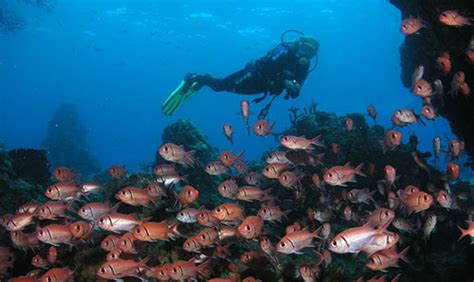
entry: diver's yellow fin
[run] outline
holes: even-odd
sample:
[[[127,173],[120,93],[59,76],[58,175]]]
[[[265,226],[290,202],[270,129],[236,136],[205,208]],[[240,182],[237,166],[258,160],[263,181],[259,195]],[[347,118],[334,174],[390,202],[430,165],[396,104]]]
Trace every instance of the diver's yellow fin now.
[[[198,83],[194,82],[185,93],[182,89],[186,81],[182,81],[179,85],[169,96],[163,104],[162,106],[162,110],[165,115],[171,116],[177,109],[180,105],[182,101],[191,97],[198,91],[200,87],[197,87]]]

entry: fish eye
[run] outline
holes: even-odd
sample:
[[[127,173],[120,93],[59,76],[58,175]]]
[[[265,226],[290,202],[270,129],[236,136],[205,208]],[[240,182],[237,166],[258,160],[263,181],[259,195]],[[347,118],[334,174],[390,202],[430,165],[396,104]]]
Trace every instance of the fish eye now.
[[[417,86],[418,90],[422,90],[422,86],[420,85]]]
[[[425,202],[426,201],[428,200],[428,196],[426,194],[424,197]]]
[[[78,231],[80,231],[81,228],[80,225],[77,225],[75,229]]]
[[[250,225],[246,225],[245,228],[247,231],[250,231],[251,229]]]
[[[374,258],[372,258],[369,260],[373,263],[375,263],[375,262]]]
[[[333,241],[332,244],[333,246],[337,246],[337,241]]]
[[[162,276],[166,275],[165,274],[164,271],[160,271],[159,275],[160,274]]]
[[[165,153],[166,151],[167,153],[169,149],[166,145],[164,148]]]
[[[81,211],[83,213],[87,212],[86,211],[85,208],[82,208]]]
[[[139,228],[137,228],[136,231],[136,233],[140,234],[141,233],[141,229]]]
[[[203,234],[202,233],[201,237],[204,241],[206,238],[207,237]]]
[[[209,166],[208,164],[207,169],[210,170],[211,168],[210,164]]]
[[[389,211],[385,211],[385,215],[388,216],[389,216]]]
[[[102,218],[98,221],[100,221],[100,223],[104,223],[105,219],[104,221],[104,218]]]
[[[177,273],[177,268],[173,267],[172,271],[175,273]]]
[[[189,189],[187,192],[188,195],[191,195],[192,193],[191,189],[190,191]]]
[[[47,278],[47,282],[52,282],[52,279],[49,275]]]
[[[200,213],[200,217],[204,218],[205,216],[205,214],[204,213]]]
[[[333,176],[332,173],[329,173],[328,176],[331,177]]]
[[[124,191],[122,191],[122,195],[126,195],[126,192]]]
[[[282,243],[281,241],[280,246],[284,248],[286,245],[283,241]]]
[[[268,172],[269,172],[269,168],[265,168],[265,171]]]
[[[109,246],[109,242],[107,241],[106,240],[104,244],[106,245],[104,246]]]
[[[180,212],[180,214],[179,215],[183,217],[184,216],[184,212]],[[137,230],[138,230],[138,229],[137,228]]]
[[[106,271],[106,269],[105,268],[101,268],[100,271],[101,273],[105,273]]]
[[[447,14],[446,13],[442,13],[441,16],[446,17],[447,17]]]
[[[43,230],[42,232],[41,230],[39,233],[40,236],[43,236],[44,234]]]
[[[222,185],[223,190],[226,190],[227,188],[228,187],[224,185],[223,187]]]
[[[191,244],[188,242],[186,242],[186,246],[191,247]]]
[[[407,27],[404,23],[404,25],[402,25],[402,29],[407,29]]]
[[[218,208],[215,210],[219,213],[222,211],[220,210],[222,209]]]

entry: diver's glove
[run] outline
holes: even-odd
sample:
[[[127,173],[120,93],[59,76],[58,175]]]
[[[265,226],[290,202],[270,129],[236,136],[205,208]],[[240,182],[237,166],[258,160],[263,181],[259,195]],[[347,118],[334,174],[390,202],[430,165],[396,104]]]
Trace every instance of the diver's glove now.
[[[287,92],[285,98],[286,99],[290,98],[288,97],[295,98],[299,95],[299,94],[301,87],[301,85],[295,80],[285,80],[284,82],[285,88]]]

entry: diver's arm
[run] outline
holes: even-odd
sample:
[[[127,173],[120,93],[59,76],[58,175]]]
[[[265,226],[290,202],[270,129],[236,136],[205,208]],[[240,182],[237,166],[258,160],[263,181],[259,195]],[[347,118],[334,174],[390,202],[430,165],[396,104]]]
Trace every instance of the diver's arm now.
[[[301,75],[300,76],[296,76],[290,72],[286,71],[285,70],[286,75],[285,76],[284,84],[286,91],[285,99],[291,98],[295,98],[299,96],[302,85],[304,82],[308,74],[309,73],[305,72]]]

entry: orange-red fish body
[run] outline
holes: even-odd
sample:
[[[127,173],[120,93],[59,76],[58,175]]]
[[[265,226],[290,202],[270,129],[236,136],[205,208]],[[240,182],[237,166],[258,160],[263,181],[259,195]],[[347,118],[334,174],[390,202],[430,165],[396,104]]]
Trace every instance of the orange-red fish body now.
[[[80,189],[73,183],[57,183],[55,184],[50,186],[45,192],[45,196],[50,199],[53,200],[66,200],[76,198],[80,192]]]
[[[100,247],[104,250],[108,252],[117,247],[118,247],[120,238],[112,234],[104,238],[101,242]]]
[[[222,222],[232,222],[241,221],[245,218],[245,214],[242,208],[240,208],[237,204],[231,203],[226,203],[221,205],[220,205],[213,210],[212,213],[213,216],[218,219]]]
[[[44,274],[43,275],[40,280],[42,282],[53,282],[51,281],[58,282],[65,282],[74,281],[74,271],[70,270],[67,266],[63,268],[53,268],[49,270]]]
[[[437,63],[446,75],[447,74],[451,72],[452,66],[450,56],[448,52],[444,52],[442,55],[437,58]]]
[[[160,198],[161,197],[166,196],[166,192],[163,187],[162,188],[158,182],[151,182],[143,189],[147,192],[149,196],[154,197]]]
[[[252,172],[248,172],[244,179],[247,184],[253,186],[259,185],[261,181],[261,175],[258,173],[254,172],[250,171]]]
[[[50,201],[45,203],[37,209],[36,214],[40,219],[44,220],[48,219],[49,220],[54,220],[58,218],[59,217],[68,217],[65,213],[66,209],[72,211],[71,206],[73,202],[71,201],[68,205],[64,205],[61,201]]]
[[[263,219],[257,216],[249,216],[239,225],[238,230],[239,234],[244,238],[248,240],[251,240],[257,238],[261,233],[263,229]]]
[[[150,203],[152,203],[156,205],[155,201],[159,198],[150,196],[146,190],[139,188],[129,186],[121,189],[115,194],[115,198],[122,202],[123,203],[134,206],[141,206],[148,207]]]
[[[97,270],[97,276],[106,279],[120,279],[129,276],[137,276],[139,268],[144,266],[148,259],[145,259],[139,262],[135,262],[134,260],[117,259],[115,260],[108,261],[101,265]]]
[[[187,166],[194,166],[195,162],[193,155],[194,151],[192,151],[186,152],[183,147],[172,143],[167,143],[163,145],[158,149],[158,151],[159,155],[164,159],[171,162],[181,164]]]
[[[48,269],[50,265],[48,261],[40,255],[38,254],[32,258],[31,263],[34,267],[39,268]]]
[[[303,136],[296,136],[286,135],[288,136],[284,136],[281,140],[281,145],[289,149],[296,150],[300,149],[305,150],[310,150],[314,149],[314,146],[324,147],[324,146],[319,140],[321,137],[321,135],[315,137],[315,138],[311,139],[307,139]]]
[[[291,171],[285,171],[281,173],[278,178],[279,182],[283,187],[291,189],[298,189],[301,187],[301,183],[298,176],[294,173]]]
[[[413,93],[422,98],[428,97],[432,95],[433,94],[433,90],[431,84],[427,81],[423,79],[420,79],[416,81],[414,86],[412,90],[414,92]]]
[[[311,233],[306,229],[287,234],[277,243],[276,247],[276,251],[282,253],[287,254],[291,254],[293,253],[298,254],[302,253],[299,251],[307,247],[314,247],[313,242],[313,238],[317,237],[318,230]]]
[[[10,217],[5,226],[5,228],[9,231],[17,231],[22,230],[26,227],[32,224],[33,224],[33,220],[35,215],[34,213],[18,213]]]
[[[142,241],[153,242],[161,240],[163,241],[167,241],[170,239],[174,239],[180,235],[175,232],[176,224],[169,223],[166,220],[158,223],[156,222],[146,222],[136,227],[133,233],[136,239]]]
[[[355,177],[356,175],[365,176],[365,174],[361,171],[363,167],[363,163],[359,164],[356,168],[351,168],[348,162],[345,166],[335,166],[327,170],[323,178],[326,183],[332,186],[347,186],[346,182],[356,182]]]
[[[53,172],[53,176],[60,182],[70,182],[74,181],[79,177],[73,172],[75,171],[71,169],[63,166],[56,168]]]
[[[217,227],[220,225],[220,221],[212,215],[212,211],[206,210],[200,210],[198,214],[196,216],[197,223],[202,226],[211,227]]]
[[[230,168],[236,161],[241,160],[242,156],[243,156],[244,152],[242,152],[238,155],[235,155],[233,152],[229,151],[223,151],[225,152],[221,153],[220,158],[221,163],[228,168]]]
[[[85,182],[80,185],[80,193],[85,194],[98,193],[102,188],[103,187],[99,184],[95,182]]]
[[[254,132],[257,136],[266,137],[272,133],[273,128],[275,124],[275,120],[271,125],[268,120],[262,119],[264,120],[258,120],[255,124],[253,128],[254,130]]]
[[[205,172],[209,174],[210,175],[219,175],[228,173],[229,167],[220,161],[215,161],[208,164],[205,169]]]
[[[142,221],[134,219],[132,215],[117,213],[113,212],[105,215],[99,218],[98,223],[97,223],[99,227],[105,230],[117,233],[124,232],[129,232],[133,230],[138,225],[142,224]]]
[[[219,184],[218,189],[219,194],[223,197],[226,198],[234,199],[238,192],[238,186],[235,180],[233,179],[229,179]]]
[[[467,25],[472,26],[471,19],[467,17],[461,15],[458,10],[447,10],[442,12],[441,12],[439,16],[439,21],[444,24],[448,26],[459,27]]]
[[[183,205],[190,205],[194,203],[197,199],[199,195],[199,191],[191,185],[187,185],[183,187],[179,193],[180,194],[176,194],[176,192],[174,192],[176,198],[182,206]]]
[[[400,27],[400,32],[406,35],[411,35],[417,33],[421,28],[425,27],[424,24],[421,19],[409,17],[403,20],[402,21]]]
[[[428,209],[431,205],[433,201],[433,197],[429,194],[422,191],[418,191],[404,196],[402,200],[406,207],[409,214],[413,213],[417,213]]]
[[[267,197],[270,190],[270,189],[265,190],[261,190],[259,187],[253,186],[244,186],[240,187],[236,197],[237,200],[250,202],[256,200],[260,201],[264,201],[266,197]]]
[[[83,240],[87,240],[91,239],[93,230],[91,224],[88,223],[84,221],[77,221],[73,223],[72,222],[70,226],[69,224],[69,229],[72,235],[78,239]]]
[[[267,156],[266,161],[268,164],[279,163],[288,163],[289,161],[286,156],[286,152],[282,151],[274,151]]]
[[[197,241],[201,247],[208,247],[215,244],[218,240],[219,236],[217,231],[213,228],[206,228],[202,230],[202,231],[195,235]]]
[[[153,173],[156,176],[161,176],[173,174],[177,174],[176,168],[174,165],[166,164],[161,164],[159,165],[158,165],[154,168]]]
[[[281,221],[282,217],[283,217],[287,218],[287,214],[289,214],[290,210],[285,211],[281,211],[279,207],[280,206],[266,205],[260,208],[257,214],[260,217],[265,221],[276,221],[281,223]]]
[[[345,125],[346,131],[350,133],[353,129],[354,126],[353,121],[351,118],[346,118],[345,121]]]
[[[224,124],[223,128],[224,132],[224,134],[229,141],[230,141],[232,145],[233,143],[233,133],[232,126],[229,124]]]
[[[114,165],[108,169],[108,172],[111,177],[116,179],[123,178],[127,173],[126,168],[125,170],[125,165]]]
[[[435,119],[437,116],[437,114],[435,110],[432,106],[428,105],[424,105],[422,108],[421,113],[426,119],[431,120],[435,120]]]
[[[288,163],[271,163],[264,168],[262,172],[264,176],[270,179],[278,179],[279,175],[284,171],[288,169]]]
[[[446,171],[447,177],[451,180],[455,180],[459,178],[460,170],[459,166],[457,164],[450,162],[449,162],[447,166],[447,173]]]
[[[197,266],[191,261],[184,261],[180,260],[173,263],[169,266],[169,272],[168,270],[169,277],[173,280],[177,280],[181,281],[186,280],[197,280],[198,277],[204,278],[208,278],[208,273],[207,268],[210,261],[207,261]]]
[[[94,221],[107,214],[112,212],[115,209],[111,207],[110,208],[108,204],[99,202],[94,202],[83,205],[78,211],[78,215],[84,219]]]
[[[40,228],[37,232],[37,236],[38,240],[44,243],[57,246],[61,244],[65,244],[72,245],[73,236],[68,226],[64,225],[55,224],[51,224]]]

